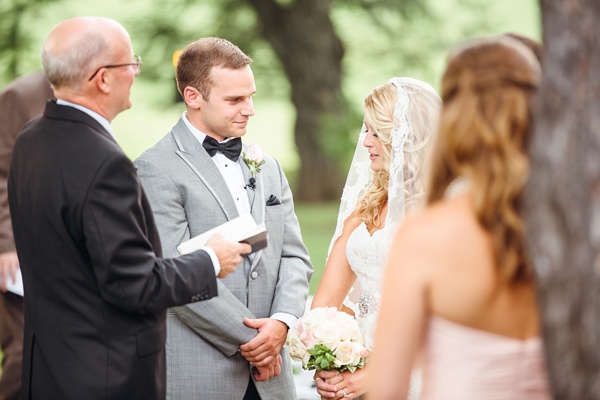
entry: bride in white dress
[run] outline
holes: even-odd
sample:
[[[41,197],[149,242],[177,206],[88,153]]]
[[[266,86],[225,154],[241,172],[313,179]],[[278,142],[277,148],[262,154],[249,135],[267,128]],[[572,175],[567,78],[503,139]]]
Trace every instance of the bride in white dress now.
[[[374,88],[364,101],[365,119],[343,193],[338,218],[336,230],[331,243],[325,270],[312,303],[312,308],[333,306],[355,315],[365,336],[365,344],[370,351],[373,347],[373,332],[378,312],[384,267],[391,242],[397,227],[407,213],[421,204],[423,197],[423,164],[435,134],[441,100],[434,89],[427,83],[410,78],[392,78],[387,84]],[[317,390],[322,399],[358,398],[365,393],[365,374],[369,367],[368,362],[365,367],[354,372],[316,371],[315,376]],[[418,383],[413,388],[418,392]]]

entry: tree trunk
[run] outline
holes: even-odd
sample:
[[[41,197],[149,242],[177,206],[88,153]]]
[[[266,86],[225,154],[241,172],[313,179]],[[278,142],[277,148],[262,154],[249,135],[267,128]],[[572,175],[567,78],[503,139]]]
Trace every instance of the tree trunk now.
[[[341,91],[341,63],[344,52],[343,45],[334,30],[330,15],[330,0],[299,0],[288,6],[282,5],[274,0],[246,0],[256,11],[262,24],[262,34],[271,45],[281,61],[291,85],[292,99],[297,114],[294,135],[300,158],[300,165],[295,196],[299,200],[306,201],[329,200],[339,200],[345,179],[345,175],[332,148],[344,141],[348,135],[343,130],[348,125],[344,123],[346,111],[343,105]]]
[[[529,247],[536,271],[538,292],[543,322],[543,333],[552,388],[556,399],[600,399],[600,134],[600,28],[600,2],[596,0],[541,0],[544,46],[543,77],[538,95],[538,102],[535,114],[536,127],[530,149],[532,162],[530,179],[527,187],[525,208]]]

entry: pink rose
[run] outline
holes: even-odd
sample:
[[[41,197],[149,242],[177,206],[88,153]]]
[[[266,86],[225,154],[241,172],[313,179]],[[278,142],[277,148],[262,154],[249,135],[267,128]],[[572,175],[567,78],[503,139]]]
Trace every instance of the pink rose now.
[[[253,179],[257,173],[261,171],[260,167],[264,164],[264,156],[261,149],[260,145],[256,144],[250,144],[248,147],[248,151],[242,153],[242,158],[248,167],[250,171]],[[252,182],[251,178],[250,184],[252,189],[256,188],[255,187],[255,182]]]
[[[263,160],[264,156],[262,152],[261,146],[253,143],[248,146],[248,150],[246,154],[246,157],[248,161],[252,161],[256,163],[256,164],[260,164]]]

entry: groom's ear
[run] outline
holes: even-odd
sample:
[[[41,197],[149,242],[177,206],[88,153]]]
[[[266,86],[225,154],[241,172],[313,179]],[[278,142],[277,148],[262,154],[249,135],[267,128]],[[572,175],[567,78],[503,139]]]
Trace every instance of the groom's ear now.
[[[195,88],[191,86],[186,86],[183,92],[183,98],[187,106],[191,108],[196,110],[200,109],[202,102],[203,98],[199,91]]]

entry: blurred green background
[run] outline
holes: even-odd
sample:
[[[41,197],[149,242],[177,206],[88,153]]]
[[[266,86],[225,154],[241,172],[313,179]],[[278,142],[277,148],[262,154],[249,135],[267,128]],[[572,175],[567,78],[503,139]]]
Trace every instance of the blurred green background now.
[[[0,88],[14,77],[40,68],[39,49],[46,35],[55,24],[66,18],[79,15],[97,15],[111,17],[122,23],[130,31],[135,51],[145,59],[142,71],[132,90],[133,108],[119,115],[112,124],[119,142],[132,160],[167,133],[184,110],[182,103],[175,103],[175,87],[172,53],[201,36],[222,36],[236,43],[254,59],[253,67],[258,89],[254,99],[256,114],[251,121],[245,141],[258,143],[281,162],[294,190],[300,161],[294,138],[295,109],[290,99],[290,86],[280,63],[269,44],[260,34],[260,22],[244,0],[167,1],[149,0],[105,0],[101,2],[76,0],[0,0]],[[507,0],[503,2],[492,2],[485,0],[403,0],[332,0],[330,16],[336,32],[344,46],[342,89],[347,105],[362,119],[362,101],[372,88],[386,82],[391,76],[410,76],[427,81],[438,89],[446,55],[451,47],[462,40],[510,31],[540,39],[539,5],[533,0]],[[338,205],[337,201],[303,203],[297,202],[296,209],[315,269],[311,285],[311,294],[315,291],[321,276],[330,239],[335,226]],[[355,138],[360,128],[360,118],[345,133],[348,138]],[[17,49],[9,50],[11,30],[18,33]],[[295,0],[277,0],[281,6],[293,4]]]

